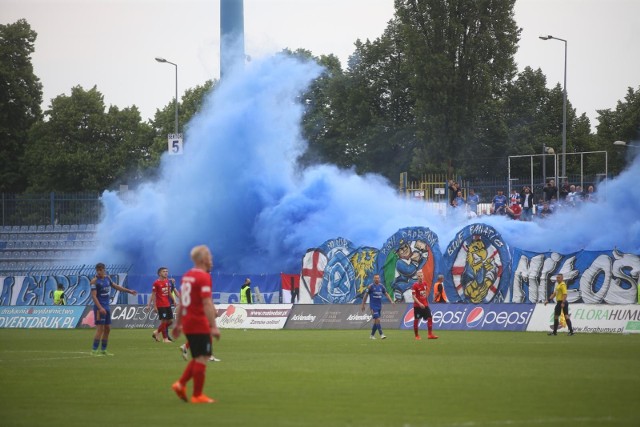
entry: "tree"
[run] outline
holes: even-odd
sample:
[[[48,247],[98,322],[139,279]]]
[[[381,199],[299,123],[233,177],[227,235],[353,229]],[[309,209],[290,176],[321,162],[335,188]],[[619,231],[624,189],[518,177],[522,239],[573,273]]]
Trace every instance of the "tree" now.
[[[89,91],[77,86],[72,88],[70,96],[60,95],[52,100],[50,108],[44,113],[49,120],[37,122],[31,129],[25,155],[25,162],[29,183],[29,190],[36,192],[49,191],[75,192],[84,191],[102,191],[121,181],[131,173],[136,177],[136,171],[145,168],[150,154],[148,148],[152,142],[152,132],[149,126],[141,123],[140,113],[135,106],[121,110],[113,106],[106,113],[103,97],[95,86]]]
[[[599,123],[597,127],[596,145],[602,150],[608,150],[611,154],[610,159],[609,171],[615,174],[623,170],[626,164],[627,154],[627,150],[633,150],[633,154],[638,155],[639,148],[612,147],[612,143],[618,140],[630,143],[636,146],[640,146],[640,86],[636,91],[629,86],[623,102],[619,100],[614,111],[610,109],[597,110]]]
[[[29,128],[42,117],[40,105],[42,101],[42,85],[34,73],[30,55],[34,52],[34,45],[37,35],[30,27],[26,20],[22,19],[12,24],[0,25],[0,165],[0,192],[21,192],[26,188],[27,182],[25,173],[19,160],[24,154]]]
[[[167,135],[175,132],[175,102],[171,101],[161,109],[157,109],[151,124],[154,133],[153,144],[149,152],[149,166],[157,166],[162,154],[167,151]],[[180,129],[181,133],[186,134],[189,128],[189,123],[193,116],[199,112],[204,104],[205,97],[215,88],[218,81],[208,80],[203,84],[191,89],[186,90],[182,96],[181,101],[178,105]]]
[[[514,0],[498,2],[487,0],[460,0],[445,2],[438,0],[395,0],[396,14],[400,22],[399,29],[407,45],[406,59],[412,71],[411,89],[415,97],[415,118],[421,146],[416,152],[417,159],[413,162],[423,164],[424,171],[451,171],[451,166],[461,167],[473,159],[459,159],[459,153],[464,152],[466,145],[475,143],[474,130],[483,107],[489,102],[500,96],[505,84],[514,77],[516,69],[514,59],[520,32],[516,25],[513,12]]]

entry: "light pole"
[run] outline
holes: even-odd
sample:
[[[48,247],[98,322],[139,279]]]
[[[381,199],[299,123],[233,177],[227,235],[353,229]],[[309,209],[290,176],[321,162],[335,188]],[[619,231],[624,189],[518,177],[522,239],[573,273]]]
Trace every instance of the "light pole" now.
[[[566,125],[567,103],[567,40],[555,37],[551,35],[545,36],[539,36],[540,39],[545,40],[558,40],[564,42],[565,51],[564,72],[563,97],[563,119],[562,142],[562,167],[561,171],[563,179],[567,179],[566,172]]]
[[[631,147],[636,148],[640,148],[640,145],[632,144],[624,141],[618,140],[613,142],[613,145],[620,146]]]
[[[543,157],[542,156],[543,162],[543,184],[542,182],[543,188],[546,183],[546,156],[555,154],[554,148],[546,146],[547,145],[543,143],[543,153],[542,151]]]
[[[161,63],[167,63],[175,66],[175,132],[176,136],[179,132],[178,117],[178,65],[165,59],[160,57],[156,57],[155,60]]]

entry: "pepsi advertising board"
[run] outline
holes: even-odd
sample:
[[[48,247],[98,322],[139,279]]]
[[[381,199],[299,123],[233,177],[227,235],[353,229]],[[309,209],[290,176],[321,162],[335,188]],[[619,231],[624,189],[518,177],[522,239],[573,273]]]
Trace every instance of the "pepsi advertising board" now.
[[[474,330],[497,331],[526,331],[536,304],[513,304],[501,303],[497,304],[430,304],[434,330]],[[409,305],[401,323],[401,329],[413,329],[414,316],[413,305]],[[421,319],[419,327],[426,330],[426,322]]]

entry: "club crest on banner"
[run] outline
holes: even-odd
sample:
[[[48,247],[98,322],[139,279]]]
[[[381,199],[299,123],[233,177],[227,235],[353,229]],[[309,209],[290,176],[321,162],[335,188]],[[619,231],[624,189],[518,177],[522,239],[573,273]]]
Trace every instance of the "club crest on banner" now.
[[[508,247],[500,235],[493,227],[483,224],[472,224],[459,231],[453,240],[448,246],[444,254],[446,271],[445,276],[449,276],[445,282],[453,285],[453,294],[462,302],[478,303],[501,302],[505,300],[508,284],[509,271],[511,263]]]

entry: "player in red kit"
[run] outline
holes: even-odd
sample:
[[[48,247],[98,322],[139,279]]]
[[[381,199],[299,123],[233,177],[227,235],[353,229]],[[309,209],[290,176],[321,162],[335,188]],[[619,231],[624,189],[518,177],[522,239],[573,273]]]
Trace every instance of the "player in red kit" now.
[[[176,311],[176,325],[173,330],[173,337],[178,338],[183,330],[189,343],[192,358],[179,380],[172,384],[172,388],[181,400],[187,401],[186,385],[193,377],[193,392],[190,403],[212,403],[216,402],[202,393],[205,379],[206,364],[212,354],[212,337],[220,339],[220,332],[216,323],[217,312],[212,299],[212,282],[210,272],[213,266],[212,254],[206,245],[195,246],[191,251],[191,258],[195,266],[183,275],[181,285],[181,299]]]
[[[173,313],[171,308],[172,290],[175,286],[175,279],[168,279],[168,269],[165,267],[160,267],[157,272],[159,278],[152,284],[152,293],[148,305],[149,310],[153,307],[156,309],[160,323],[159,328],[152,333],[152,337],[155,341],[159,341],[158,334],[162,334],[163,339],[165,343],[172,342],[167,331],[173,320]],[[179,297],[179,293],[176,295]]]
[[[428,339],[436,339],[439,337],[432,333],[432,316],[430,308],[428,304],[428,297],[430,290],[430,285],[424,281],[423,273],[420,269],[417,273],[417,280],[412,287],[412,295],[414,302],[414,332],[416,340],[420,340],[419,331],[419,327],[420,319],[423,319],[427,321],[428,335]]]

